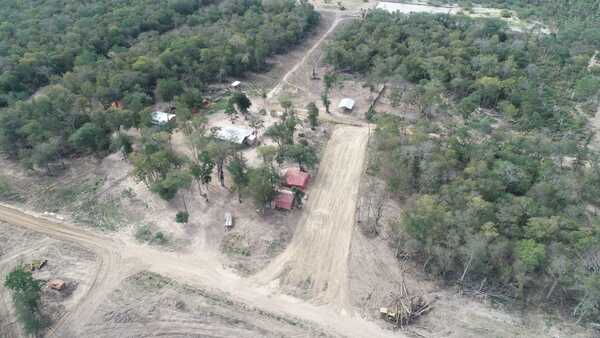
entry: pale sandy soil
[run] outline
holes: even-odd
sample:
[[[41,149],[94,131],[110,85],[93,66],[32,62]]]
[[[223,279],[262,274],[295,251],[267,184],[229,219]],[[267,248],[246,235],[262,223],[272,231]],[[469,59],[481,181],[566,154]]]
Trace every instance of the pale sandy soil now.
[[[96,252],[98,265],[93,282],[75,308],[67,314],[52,327],[52,334],[61,337],[79,337],[85,332],[99,306],[105,302],[108,295],[117,288],[123,279],[145,269],[179,281],[185,281],[185,284],[220,294],[231,301],[242,304],[246,307],[259,309],[264,313],[290,321],[303,323],[308,327],[334,335],[366,337],[388,337],[397,336],[360,317],[341,314],[330,306],[316,306],[296,298],[273,292],[247,279],[242,278],[223,266],[219,256],[207,254],[199,256],[165,252],[110,236],[101,235],[70,224],[56,222],[37,215],[26,213],[10,207],[0,206],[0,219],[8,220],[11,224],[61,240],[80,244]]]
[[[363,171],[367,138],[367,129],[359,127],[341,126],[335,129],[324,153],[319,172],[309,192],[310,196],[293,239],[284,252],[255,277],[258,281],[283,288],[290,287],[301,292],[307,292],[308,296],[324,303],[335,304],[348,311],[350,303],[348,292],[348,267],[347,263],[354,224],[359,181]]]

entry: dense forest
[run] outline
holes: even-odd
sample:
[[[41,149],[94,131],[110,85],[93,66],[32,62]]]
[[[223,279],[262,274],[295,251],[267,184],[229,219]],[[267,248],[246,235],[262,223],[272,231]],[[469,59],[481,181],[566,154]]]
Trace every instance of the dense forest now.
[[[143,126],[149,122],[149,112],[146,108],[158,101],[177,101],[179,111],[188,111],[198,107],[208,84],[242,74],[246,71],[258,71],[266,68],[266,58],[300,41],[318,21],[319,17],[310,4],[288,0],[258,1],[227,0],[213,3],[194,0],[156,1],[100,1],[89,3],[74,1],[46,1],[38,3],[5,0],[3,4],[1,34],[0,63],[0,96],[5,107],[0,113],[0,149],[6,154],[23,162],[27,167],[47,169],[72,154],[101,153],[109,148],[111,134],[120,127]],[[35,91],[48,83],[42,95],[31,100],[26,99]],[[112,102],[120,102],[119,108],[111,107]]]
[[[476,1],[459,1],[457,2],[467,8],[476,4],[497,8],[505,8],[515,10],[520,19],[537,19],[549,25],[556,33],[556,38],[564,44],[563,47],[586,48],[590,45],[600,48],[600,30],[597,29],[600,25],[600,2],[593,0],[579,0],[575,1],[563,0],[480,0]],[[439,1],[439,3],[456,3],[456,1]]]
[[[588,147],[592,136],[587,126],[587,114],[596,112],[600,88],[600,71],[587,67],[598,42],[585,36],[565,43],[564,33],[545,35],[514,32],[499,20],[475,20],[464,16],[391,14],[373,10],[364,19],[346,26],[328,47],[326,58],[338,72],[363,73],[369,82],[411,83],[400,96],[417,106],[421,117],[413,127],[396,113],[368,112],[377,124],[374,146],[378,154],[373,157],[372,170],[384,178],[390,192],[406,206],[393,227],[399,252],[419,260],[427,272],[470,288],[488,290],[499,299],[514,298],[526,303],[563,305],[577,320],[596,320],[600,312],[600,228],[596,214],[600,201],[600,167],[596,153]]]
[[[574,96],[584,102],[600,88],[600,78],[587,72],[587,65],[594,52],[591,47],[573,54],[569,48],[565,49],[558,39],[548,36],[517,35],[510,32],[500,20],[474,21],[466,17],[431,16],[427,15],[394,16],[382,11],[376,11],[368,15],[368,20],[348,26],[328,48],[326,56],[328,61],[340,71],[368,73],[376,81],[396,76],[417,84],[416,91],[423,115],[427,115],[441,106],[440,95],[449,93],[457,104],[457,109],[466,117],[479,107],[496,109],[501,112],[523,130],[544,127],[563,131],[582,126],[584,121],[572,114]]]

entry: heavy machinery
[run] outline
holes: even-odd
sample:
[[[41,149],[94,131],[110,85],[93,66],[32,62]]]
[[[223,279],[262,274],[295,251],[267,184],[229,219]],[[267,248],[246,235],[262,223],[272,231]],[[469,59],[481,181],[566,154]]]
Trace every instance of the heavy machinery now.
[[[42,268],[47,264],[47,260],[45,259],[41,259],[43,260],[32,260],[31,262],[24,265],[24,268],[29,271],[32,272],[36,270],[40,270]]]

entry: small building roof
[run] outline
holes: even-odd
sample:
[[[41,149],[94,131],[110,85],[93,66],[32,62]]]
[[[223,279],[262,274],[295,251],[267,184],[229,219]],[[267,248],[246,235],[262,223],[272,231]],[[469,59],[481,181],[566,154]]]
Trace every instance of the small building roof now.
[[[274,200],[275,204],[275,207],[279,209],[291,210],[293,208],[294,200],[294,195],[291,191],[285,190],[280,190]]]
[[[156,111],[151,114],[152,121],[153,123],[158,124],[165,124],[172,120],[172,119],[176,117],[176,115],[175,114],[171,114],[161,111]]]
[[[57,290],[61,290],[65,287],[65,283],[63,280],[57,279],[52,280],[48,281],[47,286],[50,288]]]
[[[239,87],[241,84],[241,82],[239,81],[235,81],[231,83],[231,86],[235,88],[235,87]]]
[[[220,127],[215,136],[219,139],[230,142],[238,144],[243,144],[246,140],[253,141],[255,137],[254,138],[253,130],[245,127],[237,126],[229,125],[231,126],[224,126]]]
[[[297,169],[288,169],[285,174],[285,185],[292,187],[297,187],[303,190],[307,188],[309,182],[310,176],[308,173],[301,171]]]
[[[344,108],[350,110],[352,110],[355,104],[355,102],[353,99],[349,98],[343,98],[340,102],[338,106],[338,108]]]

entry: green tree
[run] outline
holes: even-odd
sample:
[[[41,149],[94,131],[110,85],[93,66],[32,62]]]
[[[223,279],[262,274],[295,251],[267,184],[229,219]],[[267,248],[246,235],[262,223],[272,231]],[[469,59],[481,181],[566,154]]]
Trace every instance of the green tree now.
[[[177,223],[188,223],[189,219],[189,213],[186,211],[181,211],[177,212],[175,219]]]
[[[247,114],[248,110],[252,104],[250,100],[244,93],[237,91],[232,94],[232,95],[229,100],[232,105],[236,105],[240,111],[244,114]]]
[[[272,125],[266,130],[265,135],[272,138],[277,144],[281,147],[285,145],[289,145],[294,143],[294,132],[298,122],[296,118],[292,116],[288,116],[285,120],[276,123]]]
[[[163,199],[167,201],[171,201],[177,194],[180,190],[189,188],[191,184],[192,178],[189,173],[179,170],[174,170],[168,172],[164,179],[156,182],[151,186],[151,191],[155,192]],[[187,206],[184,194],[181,194],[184,206],[187,212]]]
[[[164,101],[172,101],[174,97],[181,93],[183,89],[182,85],[178,80],[174,79],[159,79],[157,83],[157,95]]]
[[[69,141],[74,148],[78,151],[83,152],[93,152],[99,150],[105,149],[109,146],[108,137],[104,130],[103,130],[94,123],[89,122],[86,123],[69,137]]]
[[[111,149],[114,151],[120,151],[126,160],[133,151],[133,142],[132,138],[128,135],[122,132],[118,132],[112,137],[111,144]]]
[[[277,193],[276,189],[280,179],[274,168],[267,166],[263,166],[255,169],[251,167],[248,171],[248,192],[258,207],[263,208],[274,199]]]
[[[598,103],[600,95],[600,78],[596,76],[591,75],[587,75],[576,82],[575,87],[575,95],[577,99],[581,101],[588,100]]]
[[[191,165],[190,172],[192,176],[200,186],[205,188],[205,193],[204,191],[203,195],[208,203],[208,188],[207,186],[210,182],[212,178],[212,174],[215,164],[207,151],[204,151],[200,153],[198,162]],[[202,191],[202,189],[199,190]]]
[[[321,101],[323,105],[325,108],[327,114],[331,114],[330,109],[331,102],[327,93],[325,91],[321,96]]]
[[[232,122],[234,122],[237,117],[237,110],[236,110],[234,105],[229,101],[225,104],[224,113],[229,117]]]
[[[288,115],[290,112],[293,106],[292,102],[289,98],[284,96],[279,99],[279,102],[284,111],[284,117]]]
[[[311,127],[314,131],[315,128],[318,124],[318,118],[319,112],[318,108],[314,102],[310,102],[307,106],[306,108],[308,113],[308,119]]]
[[[309,145],[299,144],[285,145],[281,150],[282,156],[287,159],[291,160],[297,163],[300,170],[304,172],[307,168],[312,169],[318,162],[317,150],[313,147]]]
[[[31,272],[25,270],[21,265],[10,272],[5,278],[4,286],[13,292],[12,296],[18,318],[22,323],[27,334],[35,334],[45,327],[47,323],[40,313],[40,305],[42,282],[41,280],[34,279]]]
[[[206,149],[210,157],[216,165],[218,179],[221,186],[225,188],[225,184],[224,173],[225,163],[230,157],[235,147],[233,144],[214,139],[208,144]]]
[[[233,182],[233,190],[238,193],[238,199],[239,203],[242,203],[242,193],[246,188],[248,184],[248,170],[245,158],[244,158],[242,153],[236,153],[229,162],[227,166],[227,169],[232,178]]]

